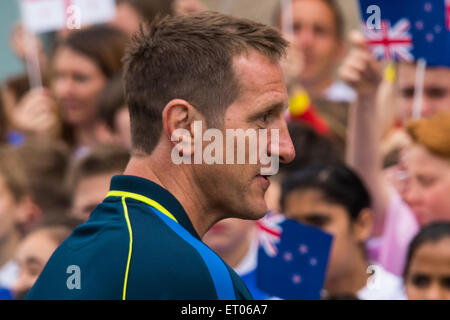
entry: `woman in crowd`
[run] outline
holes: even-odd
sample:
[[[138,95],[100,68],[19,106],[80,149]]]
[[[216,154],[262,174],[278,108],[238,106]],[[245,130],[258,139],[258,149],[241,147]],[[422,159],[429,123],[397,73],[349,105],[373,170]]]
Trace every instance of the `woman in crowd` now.
[[[100,25],[84,29],[71,34],[57,46],[52,63],[52,90],[58,101],[64,121],[68,124],[71,130],[71,137],[68,138],[75,150],[84,147],[92,147],[97,144],[109,142],[111,135],[104,124],[99,119],[96,105],[98,97],[108,80],[120,72],[122,67],[122,59],[128,39],[126,35],[117,29],[107,26]]]

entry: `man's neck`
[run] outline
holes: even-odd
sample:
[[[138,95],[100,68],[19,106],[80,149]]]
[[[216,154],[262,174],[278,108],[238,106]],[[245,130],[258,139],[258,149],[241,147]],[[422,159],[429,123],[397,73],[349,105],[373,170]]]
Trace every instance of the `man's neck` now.
[[[176,166],[166,163],[162,164],[158,161],[154,161],[152,156],[133,156],[130,161],[124,173],[124,174],[141,177],[149,180],[159,185],[169,191],[180,203],[186,212],[194,228],[201,238],[215,223],[222,218],[215,214],[213,210],[210,210],[207,203],[202,200],[201,192],[197,190],[191,180],[180,166]]]

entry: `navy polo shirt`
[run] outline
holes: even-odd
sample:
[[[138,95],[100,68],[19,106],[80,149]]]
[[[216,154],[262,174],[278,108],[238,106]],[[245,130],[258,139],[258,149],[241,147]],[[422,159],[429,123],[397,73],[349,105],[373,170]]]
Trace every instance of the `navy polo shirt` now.
[[[116,176],[112,178],[110,191],[105,199],[92,213],[88,221],[76,228],[69,238],[60,245],[51,257],[37,281],[28,294],[26,299],[202,299],[212,300],[217,299],[231,300],[236,299],[253,299],[242,280],[224,261],[202,242],[183,208],[173,195],[160,186],[148,180],[132,176]]]

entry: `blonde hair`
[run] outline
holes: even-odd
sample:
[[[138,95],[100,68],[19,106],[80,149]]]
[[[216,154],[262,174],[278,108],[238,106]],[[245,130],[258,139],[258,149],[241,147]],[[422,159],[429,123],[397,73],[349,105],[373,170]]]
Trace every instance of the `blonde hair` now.
[[[439,157],[450,160],[450,112],[441,112],[429,118],[425,118],[410,122],[407,126],[407,131],[414,142],[427,148],[432,153]]]

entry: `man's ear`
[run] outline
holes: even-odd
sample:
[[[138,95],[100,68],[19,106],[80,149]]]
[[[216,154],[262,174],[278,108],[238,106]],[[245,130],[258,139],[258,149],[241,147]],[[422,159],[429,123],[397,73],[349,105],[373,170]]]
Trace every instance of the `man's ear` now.
[[[358,242],[365,242],[370,236],[372,232],[373,226],[373,213],[371,209],[363,209],[360,213],[357,220],[354,223],[354,233],[355,237]]]
[[[197,109],[188,102],[181,99],[174,99],[167,104],[164,109],[162,115],[163,129],[171,144],[179,149],[179,152],[186,156],[193,153],[194,149],[194,121],[203,121],[203,118]]]

